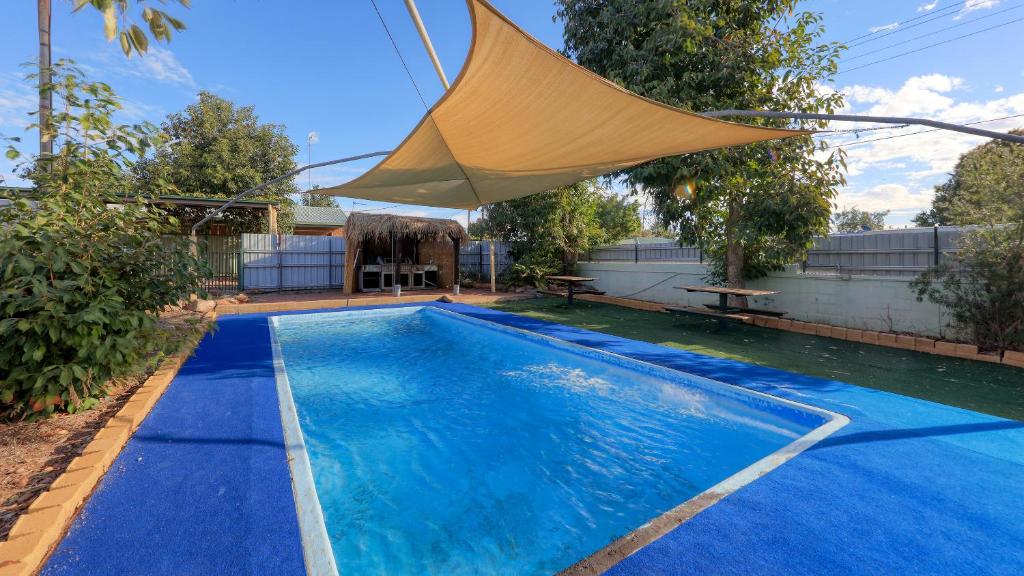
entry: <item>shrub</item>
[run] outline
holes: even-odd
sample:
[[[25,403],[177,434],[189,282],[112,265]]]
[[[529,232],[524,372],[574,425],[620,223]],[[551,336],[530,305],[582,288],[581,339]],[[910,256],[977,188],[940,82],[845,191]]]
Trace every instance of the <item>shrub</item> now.
[[[109,190],[118,188],[133,158],[144,154],[155,135],[150,126],[115,126],[109,119],[119,105],[116,97],[106,84],[82,82],[80,72],[61,62],[54,69],[53,91],[64,105],[52,118],[60,138],[58,151],[53,157],[34,160],[30,173],[39,190],[33,201],[18,198],[11,207],[0,209],[0,413],[7,417],[35,418],[51,414],[58,409],[73,411],[89,408],[104,393],[108,379],[134,369],[157,345],[154,338],[157,315],[165,306],[175,304],[198,290],[205,269],[183,238],[163,237],[176,223],[147,201],[109,198]]]
[[[1024,349],[1024,223],[1002,226],[990,226],[970,232],[963,238],[954,262],[946,263],[927,271],[914,280],[911,287],[917,291],[918,300],[925,298],[944,306],[951,316],[952,324],[982,349],[1003,352],[1007,349]]]

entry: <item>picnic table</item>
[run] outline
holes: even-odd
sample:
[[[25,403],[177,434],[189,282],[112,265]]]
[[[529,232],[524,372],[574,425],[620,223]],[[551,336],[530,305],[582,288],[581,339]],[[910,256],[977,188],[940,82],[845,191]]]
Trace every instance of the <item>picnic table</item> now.
[[[734,307],[728,307],[728,295],[737,296],[752,297],[774,295],[779,291],[759,290],[713,286],[678,286],[674,289],[681,289],[690,292],[710,293],[719,295],[719,306],[707,305],[705,307],[711,308],[719,312],[723,316],[719,316],[719,326],[722,328],[726,327],[724,321],[725,315],[741,312],[749,312],[762,313],[776,315],[781,315],[780,313],[752,310],[748,308]],[[683,311],[682,309],[670,308],[666,308],[675,311]]]
[[[562,282],[567,285],[567,304],[572,306],[574,295],[575,287],[583,283],[588,282],[596,281],[597,278],[573,276],[565,276],[558,275],[554,276],[548,276],[546,279],[550,281]]]

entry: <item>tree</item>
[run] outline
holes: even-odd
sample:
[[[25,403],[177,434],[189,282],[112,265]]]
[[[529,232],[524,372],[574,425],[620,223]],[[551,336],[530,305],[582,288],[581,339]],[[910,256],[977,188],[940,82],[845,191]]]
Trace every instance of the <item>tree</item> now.
[[[44,158],[53,152],[52,141],[54,137],[50,125],[50,117],[52,108],[51,65],[51,29],[52,11],[51,0],[37,0],[38,37],[39,41],[38,82],[39,105],[38,116],[39,138],[39,157]],[[103,14],[105,35],[108,42],[119,36],[121,47],[127,57],[134,51],[141,55],[148,51],[148,39],[143,29],[131,22],[129,0],[74,0],[73,12],[77,12],[86,6],[91,6]],[[185,24],[162,10],[146,6],[145,0],[136,0],[141,9],[141,17],[148,25],[151,35],[158,40],[171,41],[171,27],[176,31],[185,29]],[[177,0],[183,6],[189,8],[190,0]]]
[[[475,231],[507,243],[514,258],[524,266],[557,267],[568,273],[574,268],[579,256],[595,245],[620,239],[640,226],[635,203],[626,203],[610,196],[592,179],[551,191],[522,198],[492,204],[485,208],[483,217],[477,221]]]
[[[643,96],[689,110],[752,109],[831,113],[843,104],[841,94],[819,90],[836,73],[840,44],[819,42],[824,30],[818,13],[792,13],[800,0],[693,0],[686,2],[659,0],[638,3],[632,0],[557,0],[558,15],[564,22],[566,53],[585,67]],[[828,146],[807,136],[658,160],[624,171],[628,185],[652,193],[656,215],[668,227],[695,234],[712,259],[712,277],[742,287],[745,279],[761,276],[796,259],[809,246],[813,235],[827,232],[831,203],[837,187],[845,183],[843,154],[833,152],[821,161],[815,157]],[[757,120],[760,125],[785,126],[785,120]]]
[[[332,208],[337,206],[336,197],[315,191],[321,187],[318,185],[313,185],[312,189],[305,191],[300,194],[300,199],[299,203],[303,206],[316,207],[328,207]]]
[[[615,194],[609,194],[599,199],[596,211],[596,216],[602,236],[601,242],[610,242],[624,238],[642,234],[642,222],[639,215],[639,208],[636,202]]]
[[[136,166],[139,187],[146,191],[169,186],[184,194],[205,197],[228,198],[257,185],[277,177],[295,168],[294,156],[299,149],[284,132],[283,125],[262,124],[251,106],[236,107],[233,103],[208,92],[199,92],[199,102],[189,105],[183,112],[170,114],[161,127],[171,144],[158,149],[155,156]],[[282,207],[278,225],[284,233],[291,229],[293,203],[289,196],[298,192],[296,185],[289,180],[270,186],[251,198],[276,201]]]
[[[57,62],[49,81],[63,104],[53,115],[57,153],[30,160],[31,176],[38,189],[32,200],[18,198],[0,214],[0,416],[23,418],[45,417],[57,410],[75,411],[88,408],[105,393],[108,379],[136,368],[166,345],[157,330],[157,317],[165,306],[177,304],[200,290],[207,267],[190,253],[187,239],[167,235],[175,228],[174,220],[145,198],[125,199],[114,195],[134,161],[160,140],[154,125],[118,126],[110,119],[121,104],[109,85],[88,81],[69,63]],[[18,150],[10,147],[7,155],[18,158]]]
[[[881,230],[885,228],[885,219],[890,211],[886,211],[871,212],[857,209],[855,206],[847,209],[834,213],[831,218],[834,230],[841,233],[858,232],[869,230]]]
[[[931,210],[916,215],[914,221],[918,226],[949,225],[997,224],[1019,220],[1024,210],[1024,146],[1001,140],[993,140],[969,151],[961,156],[948,180],[936,188]],[[1024,129],[1010,131],[1011,134],[1024,135]]]

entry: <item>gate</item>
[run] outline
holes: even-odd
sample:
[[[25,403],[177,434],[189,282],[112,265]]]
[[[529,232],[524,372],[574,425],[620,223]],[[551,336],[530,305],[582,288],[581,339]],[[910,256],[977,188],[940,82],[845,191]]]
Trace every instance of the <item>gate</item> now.
[[[242,274],[240,289],[266,291],[316,289],[342,288],[344,281],[345,247],[344,238],[327,236],[306,236],[259,234],[242,234],[238,260],[241,264]]]
[[[211,276],[205,280],[203,286],[206,291],[217,293],[232,292],[240,290],[239,277],[239,250],[242,242],[238,236],[202,236],[198,243],[200,257],[205,260],[212,272]]]

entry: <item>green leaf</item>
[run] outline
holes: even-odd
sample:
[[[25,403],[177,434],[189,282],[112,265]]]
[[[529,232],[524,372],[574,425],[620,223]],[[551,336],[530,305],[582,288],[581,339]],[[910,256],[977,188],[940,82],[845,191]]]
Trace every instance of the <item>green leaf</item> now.
[[[106,7],[103,12],[104,24],[104,31],[106,39],[108,42],[114,39],[117,32],[117,14],[116,9],[113,4]]]
[[[130,29],[131,35],[137,49],[143,53],[147,51],[148,47],[148,39],[144,31],[138,26],[133,24]]]
[[[122,50],[126,56],[130,56],[132,48],[128,33],[126,32],[121,32],[120,37],[120,43]]]

